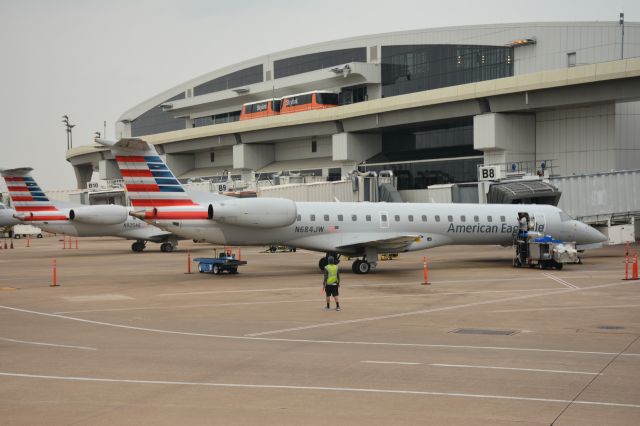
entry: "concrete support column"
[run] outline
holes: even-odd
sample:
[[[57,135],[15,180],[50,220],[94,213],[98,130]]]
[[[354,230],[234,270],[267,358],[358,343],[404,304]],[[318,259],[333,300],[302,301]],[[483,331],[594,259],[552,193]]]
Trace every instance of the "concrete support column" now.
[[[382,148],[381,143],[381,134],[360,134],[344,132],[332,135],[332,157],[333,161],[340,161],[354,163],[360,163],[381,152]]]
[[[99,178],[102,180],[106,180],[121,179],[122,177],[121,173],[117,164],[115,160],[108,159],[106,160],[100,160],[98,165],[99,171]]]
[[[474,149],[484,151],[484,164],[498,164],[522,161],[535,161],[536,131],[535,114],[517,114],[489,113],[474,116]]]
[[[165,154],[165,161],[167,166],[174,174],[178,178],[183,174],[195,168],[195,154]]]
[[[73,165],[73,167],[77,182],[77,189],[87,189],[87,183],[91,181],[92,176],[93,172],[93,168],[92,164],[82,164],[78,165]]]
[[[233,168],[236,169],[252,170],[254,171],[264,167],[269,164],[275,161],[275,149],[273,144],[251,143],[253,144],[238,144],[233,146]]]

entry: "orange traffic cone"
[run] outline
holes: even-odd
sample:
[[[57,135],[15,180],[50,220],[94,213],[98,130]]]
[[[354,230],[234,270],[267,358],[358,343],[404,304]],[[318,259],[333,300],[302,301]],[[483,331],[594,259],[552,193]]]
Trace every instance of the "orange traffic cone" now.
[[[426,256],[424,256],[423,261],[423,282],[420,284],[424,285],[428,285],[432,284],[428,281],[428,275],[427,260]]]

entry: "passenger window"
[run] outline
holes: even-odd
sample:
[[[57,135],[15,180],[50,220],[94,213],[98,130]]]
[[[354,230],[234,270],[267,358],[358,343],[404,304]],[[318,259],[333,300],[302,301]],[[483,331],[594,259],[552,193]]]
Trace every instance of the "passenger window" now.
[[[435,215],[435,220],[436,222],[440,222],[440,217],[439,215]]]
[[[492,222],[492,216],[487,216],[487,220],[488,222]]]
[[[387,215],[383,214],[382,216],[381,214],[381,221],[385,222],[388,221]]]
[[[301,216],[299,213],[297,216],[297,221],[301,221]]]
[[[366,215],[366,217],[365,217],[367,222],[370,222],[371,220],[371,215]]]
[[[352,215],[351,218],[352,216],[352,221],[357,221],[357,215]]]
[[[423,222],[427,222],[427,217],[426,215],[422,215],[422,220]]]
[[[395,221],[398,222],[400,221],[400,217],[399,215],[395,215],[394,218]]]
[[[408,217],[408,221],[411,222],[415,221],[414,220],[414,219],[413,215],[409,215]]]
[[[310,221],[315,221],[316,217],[315,214],[311,214],[310,217]]]
[[[502,222],[506,222],[506,220],[505,216],[500,216],[501,223]]]
[[[449,215],[448,216],[448,220],[449,222],[453,222],[453,216]]]
[[[474,222],[479,222],[479,216],[475,215],[474,218]]]
[[[339,222],[343,221],[343,214],[342,216],[341,214],[337,216],[338,220],[339,221],[341,221]]]
[[[466,222],[466,216],[463,215],[460,217],[461,221],[462,222]]]
[[[329,221],[329,215],[325,214],[324,217],[324,221]]]

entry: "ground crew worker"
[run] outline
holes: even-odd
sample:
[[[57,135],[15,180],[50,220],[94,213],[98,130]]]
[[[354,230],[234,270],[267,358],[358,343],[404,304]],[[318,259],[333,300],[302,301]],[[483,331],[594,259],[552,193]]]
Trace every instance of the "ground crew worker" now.
[[[333,295],[336,305],[336,312],[341,310],[338,297],[339,293],[338,289],[340,280],[338,268],[336,264],[335,265],[335,260],[332,256],[328,256],[327,259],[328,264],[325,266],[324,271],[323,288],[326,295],[326,306],[325,310],[330,310],[330,299]]]
[[[519,230],[521,235],[524,235],[528,230],[528,221],[526,215],[522,213],[519,213]]]

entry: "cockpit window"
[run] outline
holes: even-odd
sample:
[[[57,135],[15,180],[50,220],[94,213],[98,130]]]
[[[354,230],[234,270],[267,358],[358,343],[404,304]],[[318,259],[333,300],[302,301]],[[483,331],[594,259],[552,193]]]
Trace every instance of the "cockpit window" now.
[[[559,213],[561,221],[563,222],[573,220],[568,214],[563,211],[560,211]]]

